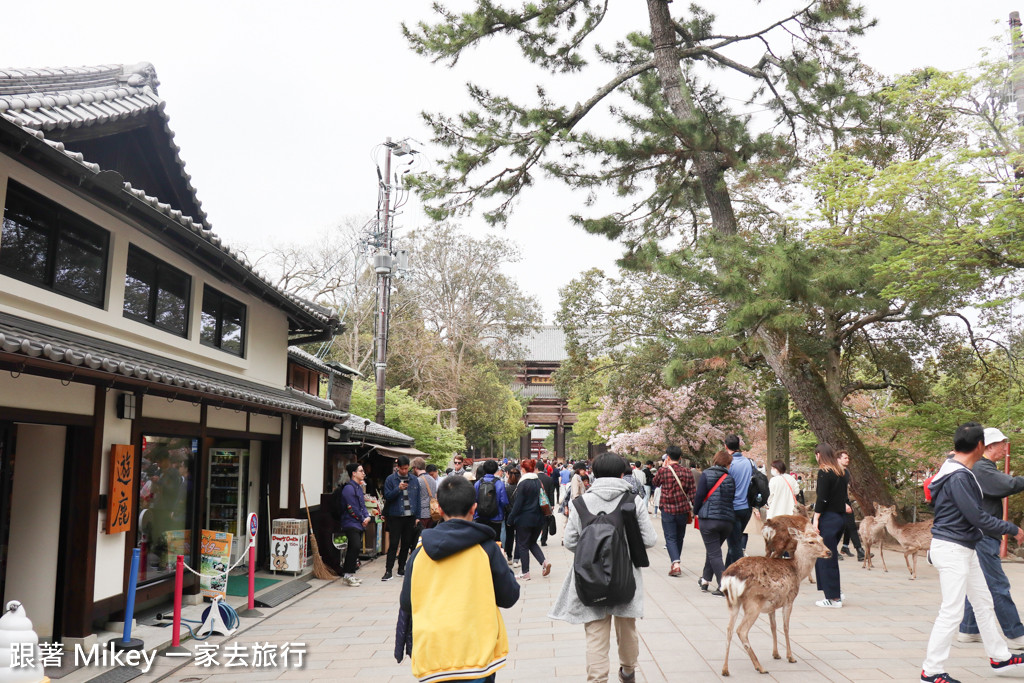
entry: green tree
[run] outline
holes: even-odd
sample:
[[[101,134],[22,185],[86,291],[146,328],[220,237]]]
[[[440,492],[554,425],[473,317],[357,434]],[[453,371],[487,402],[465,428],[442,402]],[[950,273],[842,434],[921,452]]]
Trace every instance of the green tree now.
[[[410,396],[407,390],[397,388],[387,389],[385,396],[386,425],[415,439],[415,447],[431,456],[429,460],[440,467],[446,467],[454,453],[464,451],[466,445],[465,438],[455,430],[443,427],[438,423],[436,410]],[[359,415],[373,415],[376,408],[376,393],[373,383],[365,381],[357,381],[353,388],[351,408],[352,413]]]
[[[851,452],[857,495],[866,503],[892,500],[885,481],[844,411],[844,399],[854,392],[912,386],[886,365],[913,369],[920,345],[940,329],[939,319],[965,305],[996,302],[983,283],[1013,267],[1022,228],[1011,187],[978,190],[983,171],[973,171],[956,151],[965,138],[972,84],[929,71],[887,84],[864,67],[845,40],[871,26],[860,5],[842,0],[815,1],[741,36],[719,28],[715,17],[699,6],[647,0],[650,31],[630,33],[612,49],[595,47],[596,56],[615,76],[595,86],[593,97],[573,106],[557,103],[540,87],[536,103],[520,103],[473,84],[474,110],[456,116],[427,114],[436,142],[451,150],[436,172],[416,181],[435,218],[466,212],[483,201],[485,218],[498,224],[506,220],[514,199],[541,174],[594,193],[611,191],[632,202],[627,210],[574,219],[582,228],[623,242],[622,267],[665,277],[676,286],[678,298],[704,306],[682,325],[700,332],[680,335],[671,323],[655,335],[668,355],[666,378],[673,383],[702,369],[710,359],[765,365],[789,394],[816,437]],[[438,6],[439,22],[404,28],[415,51],[452,64],[477,43],[500,34],[516,40],[525,59],[555,75],[568,74],[576,83],[601,70],[588,65],[585,52],[610,8],[605,2],[542,0],[511,10],[483,0],[461,15]],[[583,129],[598,108],[606,109],[617,124],[615,136]],[[767,110],[774,116],[753,118],[734,100]],[[764,47],[759,57],[743,62],[752,44]],[[739,92],[723,89],[743,79]]]

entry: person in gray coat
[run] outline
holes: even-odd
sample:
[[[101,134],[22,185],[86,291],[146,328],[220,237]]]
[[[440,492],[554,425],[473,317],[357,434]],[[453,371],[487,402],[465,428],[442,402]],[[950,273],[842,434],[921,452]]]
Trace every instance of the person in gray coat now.
[[[573,570],[568,572],[549,617],[575,624],[584,624],[586,636],[587,681],[602,683],[608,680],[610,665],[608,655],[610,644],[610,629],[614,618],[620,661],[619,680],[625,683],[633,683],[636,679],[635,671],[639,652],[639,640],[635,620],[643,617],[643,599],[644,593],[641,569],[633,567],[636,589],[633,601],[621,605],[604,607],[584,605],[577,595]],[[622,479],[628,467],[625,461],[618,455],[608,452],[597,457],[593,464],[594,484],[582,497],[587,509],[593,514],[613,512],[623,494],[631,490],[630,483]],[[574,553],[580,536],[581,524],[579,514],[574,505],[569,506],[570,513],[563,535],[563,546]],[[644,545],[649,548],[657,544],[657,536],[648,514],[638,514],[637,519]],[[636,510],[645,510],[642,496],[636,496]]]

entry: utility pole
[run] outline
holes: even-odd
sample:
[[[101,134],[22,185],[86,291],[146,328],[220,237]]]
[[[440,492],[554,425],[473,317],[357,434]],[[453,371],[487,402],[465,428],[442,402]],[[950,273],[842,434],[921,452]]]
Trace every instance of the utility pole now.
[[[392,178],[392,156],[401,156],[417,154],[406,141],[394,143],[389,136],[384,143],[385,153],[384,171],[382,176],[378,165],[378,174],[381,196],[378,207],[376,232],[372,235],[372,246],[376,248],[373,256],[374,268],[378,278],[377,307],[375,342],[376,422],[383,425],[385,420],[386,369],[390,311],[390,296],[394,271],[403,272],[408,268],[408,252],[394,250],[394,219],[396,210],[405,203],[406,196],[402,187],[398,185],[398,177]]]

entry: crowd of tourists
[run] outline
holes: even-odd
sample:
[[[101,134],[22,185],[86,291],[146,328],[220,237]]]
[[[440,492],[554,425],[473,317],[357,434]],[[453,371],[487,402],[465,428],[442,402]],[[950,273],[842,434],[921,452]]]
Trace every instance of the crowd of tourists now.
[[[614,453],[603,453],[591,461],[563,464],[540,459],[479,462],[474,471],[458,456],[447,474],[420,459],[399,458],[384,485],[383,502],[390,538],[383,581],[391,580],[395,566],[403,580],[396,658],[411,654],[413,673],[422,681],[492,681],[508,657],[508,637],[500,611],[518,602],[522,582],[531,580],[531,561],[545,578],[553,567],[542,549],[562,525],[561,543],[575,556],[548,617],[585,627],[587,681],[608,681],[610,634],[614,625],[618,647],[618,681],[634,682],[640,645],[636,619],[643,617],[643,568],[649,565],[646,549],[658,544],[653,519],[660,518],[670,577],[682,576],[680,561],[686,533],[691,524],[699,531],[705,561],[697,589],[721,597],[723,571],[744,556],[752,522],[807,512],[831,555],[816,561],[817,608],[842,609],[844,600],[839,563],[852,544],[860,561],[865,559],[850,501],[850,454],[823,443],[815,447],[814,503],[808,511],[803,484],[780,459],[770,463],[770,479],[761,464],[744,455],[738,435],[729,435],[703,472],[685,465],[680,447],[670,446],[658,461],[629,461]],[[927,485],[936,513],[929,561],[938,569],[942,600],[927,646],[921,681],[958,683],[943,670],[957,629],[961,642],[982,641],[996,673],[1024,667],[1024,655],[1009,651],[1024,648],[1024,630],[998,558],[1000,535],[1009,534],[1024,544],[1024,530],[1000,519],[1002,498],[1024,490],[1024,478],[999,473],[994,466],[1007,452],[1009,442],[1000,430],[969,423],[957,429],[951,454]],[[357,535],[370,519],[362,503],[361,466],[351,464],[349,484],[338,494],[342,526]],[[355,544],[350,536],[344,580],[357,586]],[[449,636],[467,630],[475,635],[468,645]]]

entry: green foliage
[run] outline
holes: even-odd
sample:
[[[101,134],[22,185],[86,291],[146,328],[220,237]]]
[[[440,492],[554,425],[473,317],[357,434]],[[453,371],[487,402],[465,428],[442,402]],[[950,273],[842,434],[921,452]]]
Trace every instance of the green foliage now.
[[[441,427],[437,421],[437,412],[431,407],[412,398],[406,389],[391,388],[385,392],[385,426],[403,433],[415,439],[415,447],[424,452],[430,454],[430,461],[441,467],[446,466],[454,453],[464,451],[466,446],[465,438],[456,431]],[[351,411],[354,415],[373,416],[376,411],[376,389],[372,383],[360,380],[354,384],[352,396]]]

